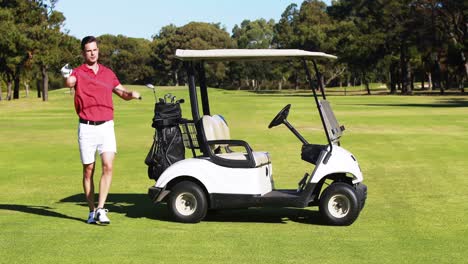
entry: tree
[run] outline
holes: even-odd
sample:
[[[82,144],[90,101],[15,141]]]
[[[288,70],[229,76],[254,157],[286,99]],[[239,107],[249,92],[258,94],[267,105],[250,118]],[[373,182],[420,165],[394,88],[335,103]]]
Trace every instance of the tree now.
[[[32,57],[31,48],[32,42],[28,37],[28,27],[32,24],[27,14],[31,7],[35,5],[35,2],[31,3],[25,0],[7,1],[0,0],[0,23],[1,27],[0,31],[2,38],[0,38],[0,70],[6,79],[8,90],[10,91],[13,84],[13,96],[9,92],[7,100],[20,98],[19,97],[20,76],[25,65]]]
[[[273,44],[272,42],[274,34],[274,27],[275,23],[272,19],[268,21],[264,19],[253,20],[255,21],[246,20],[242,21],[241,26],[235,25],[232,31],[232,38],[236,43],[238,48],[245,49],[264,49],[271,48]],[[246,85],[254,88],[252,89],[258,90],[261,80],[268,80],[281,79],[281,75],[275,74],[272,63],[268,62],[254,62],[250,63],[231,63],[229,76],[238,76],[239,80],[239,89],[242,85],[241,76],[246,76]]]
[[[333,54],[337,54],[338,50],[336,48],[341,37],[336,22],[327,14],[327,7],[324,2],[316,0],[307,0],[302,3],[299,11],[295,5],[291,5],[287,7],[275,29],[276,35],[274,39],[276,46],[284,48],[297,48],[312,51],[319,51]],[[325,84],[340,76],[344,71],[344,65],[330,61],[320,61],[328,66],[320,69],[322,73],[320,81],[325,87]],[[293,77],[296,89],[299,83],[297,71],[301,69],[300,65],[295,65],[293,74],[289,75]]]
[[[51,65],[56,65],[60,60],[60,44],[64,34],[60,32],[60,28],[65,18],[61,12],[54,11],[56,0],[45,1],[39,0],[12,0],[10,1],[0,1],[0,13],[2,26],[1,27],[4,32],[0,32],[3,37],[0,41],[1,50],[0,53],[0,59],[2,62],[1,71],[6,78],[9,88],[14,82],[13,99],[19,99],[20,78],[26,67],[32,69],[32,63],[34,62],[40,66],[43,83],[43,100],[47,100],[48,82],[48,70]]]
[[[181,27],[176,27],[171,25],[162,29],[159,34],[154,36],[152,45],[153,49],[153,60],[155,68],[159,70],[157,75],[163,79],[168,79],[172,80],[172,84],[178,84],[183,83],[181,76],[185,73],[181,69],[181,63],[174,59],[175,49],[199,49],[232,48],[236,46],[226,31],[221,28],[219,24],[204,23],[198,22],[192,22]],[[225,77],[224,63],[214,63],[211,65],[207,66],[207,83],[219,86],[219,81]]]
[[[33,60],[39,67],[42,81],[42,101],[48,101],[49,81],[49,70],[52,68],[57,69],[63,62],[63,51],[70,47],[68,41],[60,30],[65,20],[65,18],[62,13],[54,10],[55,6],[56,0],[50,0],[49,2],[45,1],[38,1],[38,6],[34,10],[37,23],[30,28],[30,35],[33,42],[32,50]]]
[[[131,38],[121,35],[116,36],[110,35],[103,35],[97,38],[100,43],[100,62],[113,69],[121,82],[131,84],[144,84],[152,82],[154,72],[151,66],[151,60],[149,55],[151,52],[151,42],[148,40],[140,38]]]
[[[297,22],[297,18],[299,11],[296,4],[290,4],[285,10],[282,14],[280,19],[276,25],[275,23],[274,30],[274,36],[272,41],[277,48],[298,48],[293,45],[298,42],[295,38],[298,36],[294,32],[294,24],[296,20]]]

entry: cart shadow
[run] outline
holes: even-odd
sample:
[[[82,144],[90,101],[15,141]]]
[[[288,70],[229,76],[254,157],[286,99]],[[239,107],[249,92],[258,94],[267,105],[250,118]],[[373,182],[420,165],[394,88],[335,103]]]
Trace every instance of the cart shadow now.
[[[321,219],[318,211],[311,211],[306,209],[290,208],[251,208],[247,209],[241,209],[221,210],[209,211],[206,217],[203,221],[214,222],[237,222],[260,223],[272,223],[285,224],[288,222],[293,222],[316,225],[325,225]]]
[[[244,222],[251,223],[274,223],[283,224],[290,221],[300,223],[316,225],[324,225],[319,215],[319,211],[313,211],[305,209],[289,208],[252,208],[248,209],[238,209],[210,210],[203,221],[208,222],[227,222],[240,223]],[[146,194],[109,194],[106,204],[106,208],[112,213],[122,214],[130,218],[145,218],[168,222],[172,222],[166,204],[162,204],[154,205]],[[73,203],[81,207],[88,208],[83,194],[76,194],[62,199],[61,198],[60,203]]]

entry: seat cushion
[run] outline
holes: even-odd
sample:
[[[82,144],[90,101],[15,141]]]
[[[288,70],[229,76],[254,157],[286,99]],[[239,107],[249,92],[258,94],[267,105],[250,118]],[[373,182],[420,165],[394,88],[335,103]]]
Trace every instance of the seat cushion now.
[[[255,162],[255,167],[257,167],[265,165],[270,163],[271,161],[268,152],[264,152],[257,151],[253,152],[252,152]],[[246,153],[238,152],[233,152],[231,153],[227,153],[219,154],[215,155],[217,156],[224,159],[241,160],[247,160],[247,155]]]

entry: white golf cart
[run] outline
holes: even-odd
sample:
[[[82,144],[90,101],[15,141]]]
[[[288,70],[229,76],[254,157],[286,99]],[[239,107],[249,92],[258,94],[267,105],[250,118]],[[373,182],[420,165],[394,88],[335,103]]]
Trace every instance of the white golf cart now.
[[[183,132],[185,145],[192,150],[193,157],[183,159],[172,164],[156,179],[156,183],[149,190],[149,196],[155,203],[166,202],[171,214],[176,221],[194,223],[201,221],[210,209],[262,207],[291,207],[302,208],[318,205],[320,213],[326,223],[332,225],[350,225],[356,220],[365,203],[368,188],[362,183],[363,177],[356,158],[349,152],[340,146],[339,140],[344,129],[337,121],[321,86],[321,98],[316,94],[309,69],[308,63],[313,65],[318,79],[320,75],[314,59],[321,58],[337,59],[336,57],[325,53],[299,50],[275,50],[271,49],[253,50],[220,49],[218,50],[177,50],[174,58],[182,60],[187,71],[192,116],[192,120],[187,120],[180,125]],[[272,174],[273,165],[268,152],[254,151],[246,141],[230,139],[229,127],[221,115],[211,115],[205,78],[204,63],[216,61],[259,61],[261,60],[301,60],[320,116],[328,144],[324,145],[309,144],[287,120],[291,105],[286,105],[271,121],[269,128],[283,124],[302,142],[301,156],[303,160],[315,165],[315,169],[299,178],[298,188],[293,190],[275,190]],[[198,93],[201,97],[202,113],[200,115]],[[325,188],[325,180],[329,185]],[[197,89],[196,78],[199,85]]]

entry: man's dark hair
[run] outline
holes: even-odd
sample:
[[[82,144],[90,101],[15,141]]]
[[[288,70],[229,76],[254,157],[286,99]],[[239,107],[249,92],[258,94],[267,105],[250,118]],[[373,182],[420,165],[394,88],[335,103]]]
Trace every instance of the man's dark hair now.
[[[86,44],[94,42],[98,43],[97,39],[93,36],[87,36],[83,38],[81,42],[81,48],[83,52],[85,48],[85,46]]]

